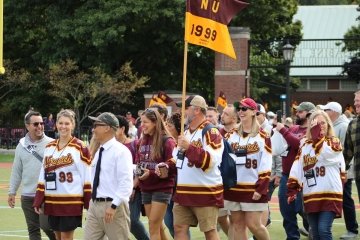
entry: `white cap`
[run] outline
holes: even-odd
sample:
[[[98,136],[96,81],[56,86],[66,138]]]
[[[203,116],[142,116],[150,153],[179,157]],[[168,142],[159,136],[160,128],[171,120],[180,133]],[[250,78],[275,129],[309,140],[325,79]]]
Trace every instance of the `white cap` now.
[[[265,114],[266,114],[266,112],[264,106],[262,104],[258,104],[258,109],[257,107],[258,112]]]
[[[329,102],[324,106],[321,108],[324,110],[330,110],[341,114],[342,112],[342,107],[339,103],[335,102]]]
[[[268,111],[267,113],[267,117],[270,118],[274,118],[275,117],[275,113],[271,111]]]

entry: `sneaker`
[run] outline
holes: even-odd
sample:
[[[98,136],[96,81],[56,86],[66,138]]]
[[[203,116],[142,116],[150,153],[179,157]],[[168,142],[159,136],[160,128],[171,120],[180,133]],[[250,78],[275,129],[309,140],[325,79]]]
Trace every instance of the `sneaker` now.
[[[267,227],[271,225],[271,221],[270,217],[267,221],[266,225],[264,226]]]
[[[346,231],[348,232],[344,234],[339,238],[342,239],[356,239],[358,235],[358,234],[348,231]]]
[[[309,234],[309,232],[304,228],[299,228],[299,233],[302,235],[307,237]]]

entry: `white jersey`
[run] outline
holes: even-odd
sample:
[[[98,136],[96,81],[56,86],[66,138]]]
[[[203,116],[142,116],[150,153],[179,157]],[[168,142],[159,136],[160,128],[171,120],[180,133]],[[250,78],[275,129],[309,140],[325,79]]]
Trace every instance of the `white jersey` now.
[[[64,148],[60,149],[58,147],[58,140],[53,141],[48,144],[45,149],[44,156],[43,165],[40,172],[38,186],[35,198],[34,205],[38,207],[44,202],[45,202],[44,210],[46,215],[61,216],[81,216],[83,207],[88,208],[91,195],[91,184],[90,169],[91,159],[89,150],[82,141],[74,137]]]
[[[174,201],[185,206],[223,206],[223,189],[221,173],[220,174],[219,166],[221,162],[224,148],[221,135],[217,128],[210,128],[205,134],[203,139],[202,134],[202,130],[209,122],[204,122],[193,133],[189,130],[185,131],[184,135],[189,140],[191,144],[188,150],[186,151],[184,160],[182,161],[177,158],[178,148],[174,149],[173,155],[174,159],[177,159],[177,186]]]
[[[235,131],[230,134],[227,140],[235,153],[239,153],[239,149],[243,151],[246,150],[246,155],[235,157],[237,173],[237,185],[234,187],[226,191],[224,195],[226,200],[238,202],[248,202],[263,203],[267,202],[267,194],[271,171],[272,163],[271,145],[269,136],[262,128],[256,136],[249,136],[247,133],[246,136],[241,136]],[[252,200],[254,192],[258,192],[262,195],[259,201]]]
[[[345,164],[341,146],[339,139],[335,137],[331,138],[324,138],[314,145],[311,140],[305,141],[303,140],[297,156],[292,166],[288,182],[288,188],[289,196],[296,195],[298,191],[302,188],[303,192],[305,211],[308,213],[324,211],[331,211],[335,212],[337,216],[341,216],[343,187],[342,186],[342,179],[345,179]]]

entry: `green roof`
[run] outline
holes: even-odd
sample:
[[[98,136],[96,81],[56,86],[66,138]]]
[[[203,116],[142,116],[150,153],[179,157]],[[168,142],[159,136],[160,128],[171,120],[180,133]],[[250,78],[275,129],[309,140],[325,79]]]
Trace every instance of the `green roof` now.
[[[293,18],[294,21],[299,20],[302,22],[303,27],[302,31],[303,35],[303,39],[343,39],[346,32],[353,26],[356,26],[360,23],[355,20],[360,14],[356,9],[359,5],[323,5],[319,6],[299,6],[297,12]],[[293,76],[336,76],[340,75],[342,71],[342,67],[331,67],[313,68],[291,68],[290,74]],[[306,53],[309,52],[308,45],[306,48],[303,41],[296,49],[292,65],[301,65],[300,56],[303,58],[306,57]],[[321,64],[323,61],[330,65],[335,65],[339,62],[339,58],[332,60],[330,56],[325,59],[313,59],[313,64]],[[346,61],[348,57],[344,57],[342,60]],[[340,52],[342,46],[338,46]]]

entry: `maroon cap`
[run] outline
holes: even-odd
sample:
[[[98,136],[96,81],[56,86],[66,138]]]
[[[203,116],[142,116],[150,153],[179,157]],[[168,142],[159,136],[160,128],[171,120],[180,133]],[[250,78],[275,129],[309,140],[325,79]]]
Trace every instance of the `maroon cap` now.
[[[240,105],[243,106],[250,108],[254,110],[257,109],[257,104],[253,99],[249,98],[245,98],[240,101]]]

